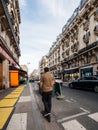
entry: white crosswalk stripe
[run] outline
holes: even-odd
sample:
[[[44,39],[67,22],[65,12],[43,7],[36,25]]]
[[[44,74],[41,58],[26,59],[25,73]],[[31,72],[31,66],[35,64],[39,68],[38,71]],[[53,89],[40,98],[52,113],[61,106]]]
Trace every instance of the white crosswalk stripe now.
[[[27,128],[27,113],[20,113],[16,114],[13,114],[13,115],[10,121],[6,130],[26,130]]]
[[[87,116],[89,117],[96,121],[97,123],[98,121],[98,112],[96,113],[94,113]]]
[[[63,126],[65,130],[88,130],[83,126],[76,120],[72,120],[64,123],[62,123],[62,127]]]
[[[31,101],[31,97],[29,96],[21,96],[18,102],[30,102]]]

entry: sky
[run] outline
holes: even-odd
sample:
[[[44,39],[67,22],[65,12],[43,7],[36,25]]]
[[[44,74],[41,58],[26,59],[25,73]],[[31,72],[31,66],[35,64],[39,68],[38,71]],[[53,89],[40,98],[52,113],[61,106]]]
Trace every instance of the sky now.
[[[54,42],[55,42],[58,35],[62,33],[62,29],[64,25],[65,25],[67,21],[71,16],[76,8],[79,6],[80,0],[19,0],[20,12],[21,17],[20,32],[20,44],[21,56],[19,62],[20,65],[27,65],[30,73],[35,69],[38,69],[39,65],[39,62],[44,55],[48,54],[49,50],[53,43]]]

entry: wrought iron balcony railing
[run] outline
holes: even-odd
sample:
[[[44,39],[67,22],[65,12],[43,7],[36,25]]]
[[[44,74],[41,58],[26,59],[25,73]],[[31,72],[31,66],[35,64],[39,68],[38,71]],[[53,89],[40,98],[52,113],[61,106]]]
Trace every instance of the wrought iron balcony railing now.
[[[9,25],[10,28],[15,41],[16,46],[19,51],[19,56],[20,54],[20,50],[18,42],[16,38],[15,34],[12,23],[10,18],[11,18],[7,7],[7,3],[6,5],[7,1],[5,0],[1,0],[4,10],[6,16],[8,21]]]

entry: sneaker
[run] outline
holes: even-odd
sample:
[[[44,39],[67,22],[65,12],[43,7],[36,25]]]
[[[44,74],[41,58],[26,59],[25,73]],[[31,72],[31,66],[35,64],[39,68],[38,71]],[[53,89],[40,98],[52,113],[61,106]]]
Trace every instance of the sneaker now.
[[[51,116],[49,114],[46,118],[48,122],[51,122]]]
[[[41,114],[44,115],[45,113],[45,111],[41,111]]]
[[[44,113],[44,117],[46,117],[52,113]]]

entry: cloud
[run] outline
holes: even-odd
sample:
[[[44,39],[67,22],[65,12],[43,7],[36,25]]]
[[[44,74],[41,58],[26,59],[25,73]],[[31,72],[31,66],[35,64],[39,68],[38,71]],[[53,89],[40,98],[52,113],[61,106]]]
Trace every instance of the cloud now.
[[[53,1],[45,0],[41,0],[41,1],[44,6],[45,7],[46,7],[51,14],[55,17],[56,16],[64,16],[65,14],[64,1],[65,0],[51,0]]]
[[[51,46],[56,40],[57,36],[61,33],[62,29],[62,28],[66,23],[66,22],[72,14],[75,8],[78,6],[79,0],[51,0],[19,0],[21,9],[21,13],[22,21],[20,28],[20,45],[21,51],[20,64],[26,64],[29,62],[30,62],[29,69],[31,73],[33,70],[38,68],[38,64],[42,57],[48,53]]]
[[[25,7],[27,5],[27,1],[25,0],[19,0],[20,7]]]

